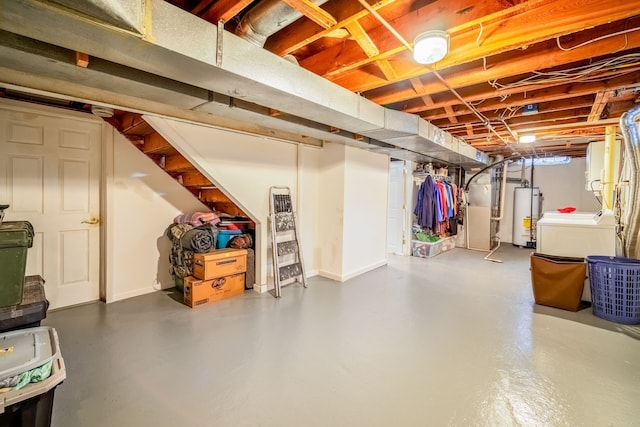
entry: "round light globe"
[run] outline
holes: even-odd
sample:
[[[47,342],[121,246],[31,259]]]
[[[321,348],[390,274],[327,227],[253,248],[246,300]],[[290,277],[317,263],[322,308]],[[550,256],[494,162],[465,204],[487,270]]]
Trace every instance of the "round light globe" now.
[[[415,61],[421,64],[431,64],[440,61],[448,53],[449,35],[445,31],[435,30],[422,33],[415,38],[413,55]]]

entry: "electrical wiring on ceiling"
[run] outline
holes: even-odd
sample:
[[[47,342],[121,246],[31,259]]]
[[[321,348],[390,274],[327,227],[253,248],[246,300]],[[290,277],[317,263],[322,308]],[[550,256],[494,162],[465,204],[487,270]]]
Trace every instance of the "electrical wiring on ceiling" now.
[[[591,64],[567,69],[563,70],[544,72],[533,71],[531,76],[509,84],[500,84],[495,80],[487,82],[496,90],[502,90],[527,86],[532,85],[560,83],[579,80],[583,82],[601,79],[601,77],[592,75],[600,72],[620,70],[620,74],[626,74],[625,68],[628,68],[640,66],[640,53],[632,53],[615,58],[598,61]]]
[[[628,39],[627,35],[628,33],[640,30],[640,27],[634,27],[636,28],[627,29],[617,32],[611,34],[607,34],[587,41],[571,47],[570,48],[566,48],[562,46],[560,41],[560,37],[556,37],[556,40],[558,48],[564,51],[571,51],[587,45],[595,42],[601,40],[623,34],[625,35],[625,45],[618,50],[623,50],[627,47],[628,43]]]

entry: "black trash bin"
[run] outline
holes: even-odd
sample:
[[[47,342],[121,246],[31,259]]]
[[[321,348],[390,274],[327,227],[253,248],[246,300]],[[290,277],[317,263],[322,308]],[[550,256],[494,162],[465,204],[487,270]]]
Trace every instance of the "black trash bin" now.
[[[41,276],[37,275],[24,277],[23,295],[21,304],[5,307],[0,307],[0,333],[18,329],[40,326],[41,322],[46,316],[49,305],[49,303],[45,296],[44,284],[45,282]]]

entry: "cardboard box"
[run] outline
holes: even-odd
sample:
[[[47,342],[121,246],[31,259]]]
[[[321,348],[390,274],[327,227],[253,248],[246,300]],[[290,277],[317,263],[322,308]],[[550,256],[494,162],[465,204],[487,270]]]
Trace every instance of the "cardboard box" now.
[[[209,280],[201,280],[191,276],[184,277],[184,300],[185,304],[193,308],[202,305],[208,304],[235,296],[240,295],[244,292],[244,286],[245,276],[243,273],[232,275]]]
[[[194,255],[193,268],[193,276],[202,280],[209,280],[217,278],[246,272],[247,251],[244,249],[223,249]]]

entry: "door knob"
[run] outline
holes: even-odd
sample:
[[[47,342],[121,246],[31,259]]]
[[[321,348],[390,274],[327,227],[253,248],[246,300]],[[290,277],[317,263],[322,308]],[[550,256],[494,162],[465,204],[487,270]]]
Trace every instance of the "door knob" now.
[[[99,218],[91,218],[88,220],[82,220],[81,223],[86,224],[92,225],[99,224],[100,221]]]

